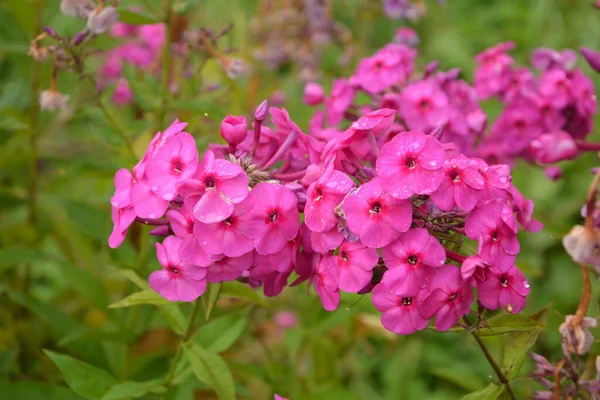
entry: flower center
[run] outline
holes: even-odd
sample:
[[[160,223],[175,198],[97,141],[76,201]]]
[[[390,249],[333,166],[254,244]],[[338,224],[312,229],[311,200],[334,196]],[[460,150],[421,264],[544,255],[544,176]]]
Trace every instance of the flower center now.
[[[224,224],[228,226],[232,225],[233,221],[233,218],[231,217],[226,218],[223,222]]]
[[[515,121],[515,127],[516,127],[521,129],[526,127],[526,122],[524,120],[520,119]]]
[[[452,294],[447,298],[452,301],[452,300],[456,299],[457,295],[458,294],[454,293]]]
[[[180,270],[176,267],[174,266],[170,266],[168,269],[170,272],[176,275],[179,274]]]
[[[347,252],[346,251],[342,251],[341,253],[341,257],[344,262],[350,261],[349,260],[349,256]]]
[[[418,104],[420,109],[424,111],[427,111],[431,106],[429,99],[421,99],[419,103]]]
[[[508,287],[509,281],[508,277],[504,275],[503,274],[500,278],[500,282],[503,287]]]
[[[173,170],[178,173],[182,173],[181,172],[183,168],[183,164],[181,160],[177,158],[178,159],[173,160],[172,162]]]
[[[276,222],[278,218],[278,214],[277,210],[273,210],[269,213],[268,217],[269,221],[274,222]]]
[[[405,166],[409,169],[414,169],[416,166],[416,161],[414,157],[410,156],[405,159]]]
[[[414,265],[416,265],[418,261],[418,257],[415,255],[410,255],[407,260],[409,264]]]
[[[457,170],[459,169],[452,169],[450,172],[450,179],[455,182],[456,182],[460,180],[460,172]]]
[[[321,189],[322,188],[316,187],[314,191],[314,201],[316,202],[320,201],[323,197],[323,193]]]
[[[381,203],[376,201],[377,202],[372,203],[370,209],[370,213],[373,214],[377,214],[381,212],[382,211],[382,207]]]
[[[206,177],[204,181],[204,184],[207,189],[211,189],[216,187],[216,182],[213,177]]]
[[[406,306],[410,306],[412,303],[412,298],[410,297],[406,297],[402,298],[402,305]]]

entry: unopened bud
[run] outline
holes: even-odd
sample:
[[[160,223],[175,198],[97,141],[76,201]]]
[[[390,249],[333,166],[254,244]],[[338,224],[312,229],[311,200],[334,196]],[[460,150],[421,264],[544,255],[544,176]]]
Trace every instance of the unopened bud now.
[[[78,18],[83,19],[87,18],[96,6],[93,0],[62,0],[60,6],[61,12],[66,15],[72,16]]]
[[[265,120],[267,116],[268,106],[268,102],[269,101],[265,100],[259,104],[255,110],[254,117],[255,121],[261,121],[261,122]]]
[[[237,58],[232,58],[228,57],[220,60],[219,62],[226,74],[230,79],[235,79],[244,74],[248,71],[248,67],[246,63],[241,59]]]
[[[46,26],[45,28],[44,26],[44,31],[50,36],[54,38],[59,38],[59,36],[56,31],[52,28],[48,26]]]
[[[248,128],[246,120],[244,117],[240,117],[231,115],[226,117],[225,117],[221,124],[220,129],[221,135],[226,142],[233,146],[237,146],[239,144],[247,137],[248,133]]]
[[[61,93],[53,89],[51,89],[42,92],[39,99],[41,110],[54,111],[60,109],[66,109],[69,96]]]
[[[589,317],[584,317],[582,321],[578,324],[575,323],[575,316],[571,315],[567,315],[564,323],[558,328],[566,343],[566,350],[570,353],[574,353],[580,355],[586,354],[589,350],[594,341],[594,338],[589,328],[595,328],[597,325],[597,319]]]
[[[103,8],[98,8],[88,15],[87,27],[92,33],[97,34],[101,34],[107,31],[112,25],[118,21],[119,17],[117,10],[113,7],[107,7]]]
[[[427,78],[437,70],[439,66],[439,61],[435,60],[426,65],[424,72],[424,78]]]
[[[83,30],[85,31],[78,32],[75,36],[73,40],[73,45],[77,46],[77,45],[81,44],[86,37],[89,32],[88,30]]]
[[[580,225],[576,225],[572,229],[563,239],[563,245],[570,256],[577,262],[581,264],[585,264],[600,265],[600,231],[596,228],[589,228]]]
[[[308,105],[317,105],[321,103],[324,99],[324,91],[322,87],[318,84],[314,83],[307,83],[304,89],[303,102]]]
[[[597,72],[600,73],[600,52],[587,48],[582,47],[580,50],[582,54],[586,60],[589,66]]]

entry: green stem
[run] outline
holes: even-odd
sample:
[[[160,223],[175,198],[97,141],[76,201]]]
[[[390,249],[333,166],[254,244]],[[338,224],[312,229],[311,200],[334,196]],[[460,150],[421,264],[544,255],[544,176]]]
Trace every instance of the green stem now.
[[[105,118],[115,129],[119,134],[126,147],[128,152],[134,161],[138,159],[137,158],[133,148],[133,146],[127,133],[125,130],[120,124],[112,115],[103,103],[101,99],[97,97],[97,105],[102,112]]]
[[[503,373],[484,343],[480,336],[474,331],[470,333],[472,334],[485,356],[488,362],[496,374],[501,383],[505,385],[505,388],[508,395],[512,400],[516,400],[515,396],[510,385],[509,380]],[[463,320],[469,327],[473,325],[472,324],[468,317],[464,315]]]
[[[163,47],[162,60],[161,91],[161,99],[158,111],[156,117],[157,130],[161,130],[164,121],[169,92],[169,86],[170,58],[171,56],[170,51],[170,47],[172,39],[172,6],[173,0],[164,0],[164,20],[166,32],[166,39]]]
[[[194,303],[193,308],[190,315],[186,329],[183,336],[182,336],[173,359],[169,370],[166,376],[164,384],[167,390],[172,383],[177,366],[181,358],[183,350],[183,345],[189,340],[192,335],[194,328],[194,324],[197,317],[198,312],[201,307],[201,296]]]

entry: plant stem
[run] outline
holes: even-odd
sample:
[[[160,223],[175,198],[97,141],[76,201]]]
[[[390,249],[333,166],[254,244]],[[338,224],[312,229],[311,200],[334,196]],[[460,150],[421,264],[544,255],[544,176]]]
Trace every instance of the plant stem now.
[[[156,117],[157,130],[161,130],[164,121],[169,91],[170,65],[171,65],[170,54],[170,47],[172,39],[172,6],[173,0],[164,0],[164,21],[166,32],[166,39],[163,48],[162,58],[161,93],[161,99],[158,111]]]
[[[193,308],[190,315],[186,329],[183,336],[182,336],[173,359],[169,370],[166,376],[164,384],[167,390],[171,384],[175,374],[176,368],[181,358],[183,349],[183,345],[189,340],[193,332],[195,322],[198,312],[201,307],[201,297],[198,297],[194,303]]]
[[[516,400],[515,396],[510,385],[509,381],[503,373],[484,343],[480,336],[474,331],[471,333],[480,347],[488,362],[496,374],[501,383],[504,384],[508,395],[512,400]],[[468,317],[464,315],[463,320],[469,327],[473,325],[472,324]]]
[[[125,130],[120,124],[112,115],[103,103],[101,99],[98,96],[97,101],[97,105],[102,112],[105,118],[115,129],[119,134],[125,145],[130,155],[134,161],[137,160],[132,144]]]

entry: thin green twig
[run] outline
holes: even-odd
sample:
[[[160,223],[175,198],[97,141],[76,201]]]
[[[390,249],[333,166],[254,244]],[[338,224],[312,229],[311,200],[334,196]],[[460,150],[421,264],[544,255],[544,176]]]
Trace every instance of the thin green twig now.
[[[161,98],[156,117],[157,130],[161,130],[165,118],[169,92],[170,58],[170,47],[172,39],[172,0],[164,0],[164,20],[166,32],[166,39],[163,47],[162,60],[161,91]]]

